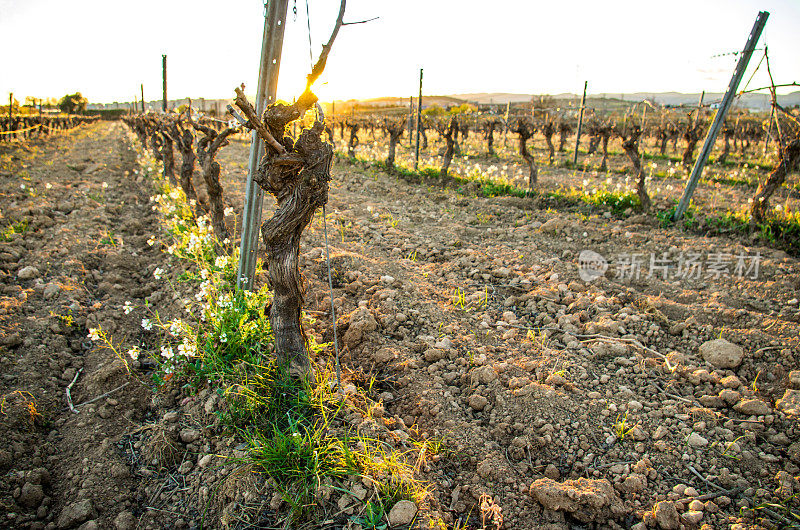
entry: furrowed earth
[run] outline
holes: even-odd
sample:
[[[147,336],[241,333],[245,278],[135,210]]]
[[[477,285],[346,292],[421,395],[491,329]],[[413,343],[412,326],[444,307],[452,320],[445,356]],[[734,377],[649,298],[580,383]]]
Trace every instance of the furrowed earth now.
[[[448,187],[415,183],[341,155],[333,166],[327,224],[344,385],[352,399],[362,390],[378,404],[369,417],[350,412],[339,423],[382,442],[388,450],[413,451],[415,441],[442,440],[442,450],[433,458],[420,458],[414,473],[429,491],[422,502],[398,504],[392,528],[429,528],[429,521],[441,521],[449,528],[767,528],[790,523],[783,508],[796,507],[800,484],[800,370],[800,260],[750,238],[712,236],[662,226],[651,216],[562,207],[537,198],[483,198]],[[242,464],[247,446],[219,422],[227,401],[212,389],[171,380],[154,385],[151,362],[134,361],[87,338],[88,329],[100,327],[118,344],[158,349],[156,338],[141,325],[145,306],[156,307],[165,318],[185,314],[181,300],[195,295],[192,285],[178,280],[187,267],[151,242],[161,224],[150,197],[156,192],[137,167],[135,136],[121,122],[100,122],[48,139],[0,147],[0,206],[5,230],[0,248],[0,507],[0,528],[273,528],[287,506],[260,470]],[[306,330],[321,343],[333,340],[323,224],[318,214],[303,236],[300,267],[307,283],[305,310],[316,320]],[[356,528],[370,488],[353,477],[349,483],[322,487],[317,500],[326,517],[301,528]],[[241,210],[249,141],[235,138],[219,155],[227,204]],[[583,250],[596,251],[610,266],[595,277],[579,267]],[[680,254],[696,254],[705,268],[676,274]],[[709,269],[713,256],[728,256],[724,273]],[[332,360],[332,346],[313,359],[320,367]],[[729,186],[719,196],[736,198],[738,187]]]

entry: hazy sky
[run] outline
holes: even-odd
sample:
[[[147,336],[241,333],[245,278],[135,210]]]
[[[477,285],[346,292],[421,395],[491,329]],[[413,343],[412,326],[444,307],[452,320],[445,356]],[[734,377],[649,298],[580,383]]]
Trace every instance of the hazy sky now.
[[[419,67],[425,68],[424,93],[433,94],[481,92],[551,93],[578,92],[587,78],[590,93],[724,91],[735,64],[735,56],[711,57],[742,49],[759,9],[772,13],[758,46],[769,45],[772,72],[778,82],[800,81],[800,0],[681,0],[663,1],[637,0],[481,1],[349,0],[345,20],[379,19],[370,23],[343,27],[335,44],[325,74],[315,87],[322,100],[416,94]],[[161,98],[161,54],[168,54],[169,97],[232,98],[234,87],[245,81],[249,93],[255,92],[263,26],[263,2],[256,0],[141,0],[134,2],[99,0],[0,0],[0,49],[4,50],[0,79],[0,95],[12,91],[21,102],[25,96],[59,96],[79,90],[93,102],[131,101],[143,82],[146,100]],[[300,91],[310,66],[305,0],[290,0],[278,96],[289,99]],[[327,38],[338,10],[339,0],[308,0],[314,58]],[[750,87],[765,85],[767,73],[763,67],[752,80]],[[752,70],[763,52],[757,52],[750,64]]]

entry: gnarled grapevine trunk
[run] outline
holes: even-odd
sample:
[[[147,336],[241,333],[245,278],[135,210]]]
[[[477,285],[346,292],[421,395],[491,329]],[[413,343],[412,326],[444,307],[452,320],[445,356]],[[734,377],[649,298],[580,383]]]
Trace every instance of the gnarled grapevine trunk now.
[[[300,118],[318,99],[308,89],[293,105],[273,104],[267,108],[261,121],[241,90],[237,89],[236,103],[249,119],[249,123],[266,140],[267,152],[261,160],[254,180],[263,189],[275,197],[277,204],[273,216],[262,225],[261,230],[266,249],[268,269],[268,285],[274,296],[268,310],[270,322],[275,336],[275,348],[280,362],[286,365],[293,376],[305,376],[310,374],[311,368],[307,353],[305,337],[300,321],[303,298],[298,261],[300,240],[303,231],[310,222],[315,211],[327,203],[333,148],[321,139],[324,120],[321,107],[317,106],[318,116],[313,126],[302,131],[296,139],[284,135],[286,125]]]
[[[219,132],[210,127],[191,121],[193,127],[204,134],[204,138],[198,140],[198,158],[203,170],[203,176],[207,190],[212,224],[216,237],[223,246],[228,247],[230,243],[224,215],[225,206],[222,186],[219,179],[220,169],[219,163],[214,159],[220,148],[228,144],[227,137],[232,134],[239,131],[239,127],[226,128]]]
[[[701,124],[693,125],[691,121],[689,122],[683,136],[686,141],[686,147],[682,156],[682,162],[685,167],[690,168],[693,162],[693,156],[694,150],[701,136],[703,128]]]
[[[389,169],[393,169],[395,163],[396,147],[403,135],[407,119],[403,118],[402,120],[393,122],[389,119],[385,117],[384,122],[384,127],[387,133],[389,142],[388,147],[388,154],[386,164]]]
[[[532,192],[535,188],[538,180],[538,169],[536,165],[534,156],[528,152],[526,144],[529,138],[533,137],[534,129],[533,125],[524,119],[521,118],[516,120],[515,125],[511,126],[510,130],[518,135],[518,146],[519,152],[522,157],[529,166],[529,188]]]
[[[356,122],[352,121],[348,121],[346,125],[349,128],[350,134],[348,145],[348,156],[351,158],[355,158],[355,149],[359,143],[358,132],[361,126]]]
[[[565,144],[568,137],[572,130],[571,126],[568,122],[561,120],[558,125],[559,133],[559,143],[558,152],[565,152]]]
[[[194,136],[191,130],[183,126],[179,118],[170,126],[169,133],[178,149],[181,154],[182,159],[179,173],[180,177],[180,185],[187,199],[196,203],[195,208],[199,208],[198,196],[192,182],[192,178],[195,167],[196,155],[194,149]]]
[[[647,192],[645,184],[645,174],[643,170],[638,149],[638,144],[641,134],[641,130],[639,126],[635,125],[628,131],[621,132],[622,146],[632,165],[633,169],[633,175],[636,180],[636,192],[643,210],[649,210],[651,206],[651,201]]]
[[[612,128],[609,126],[604,126],[599,129],[600,138],[601,136],[603,156],[599,170],[599,171],[607,171],[608,151],[608,145],[612,132]]]
[[[455,147],[456,143],[455,138],[458,133],[456,120],[453,116],[450,120],[446,128],[440,129],[440,133],[447,144],[444,152],[442,165],[439,176],[446,177],[455,151]]]
[[[486,121],[484,125],[484,137],[487,143],[487,152],[488,156],[492,157],[496,156],[494,149],[494,132],[498,124],[497,120],[491,119]]]
[[[544,123],[542,129],[542,133],[545,138],[548,150],[548,157],[549,165],[552,165],[554,161],[554,146],[552,140],[552,138],[555,132],[555,128],[553,122],[548,118]]]
[[[776,168],[770,173],[765,181],[760,182],[752,202],[751,209],[751,220],[758,223],[763,221],[768,208],[768,203],[771,196],[783,183],[787,175],[796,168],[800,162],[800,138],[795,138],[788,142],[779,153],[780,158],[780,162]]]

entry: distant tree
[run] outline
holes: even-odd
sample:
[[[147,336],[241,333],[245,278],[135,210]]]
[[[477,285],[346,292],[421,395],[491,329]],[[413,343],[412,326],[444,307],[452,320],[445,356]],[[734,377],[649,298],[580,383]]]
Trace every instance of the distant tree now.
[[[59,109],[63,112],[71,114],[81,112],[85,110],[88,103],[88,100],[79,92],[66,95],[59,100],[58,105]]]

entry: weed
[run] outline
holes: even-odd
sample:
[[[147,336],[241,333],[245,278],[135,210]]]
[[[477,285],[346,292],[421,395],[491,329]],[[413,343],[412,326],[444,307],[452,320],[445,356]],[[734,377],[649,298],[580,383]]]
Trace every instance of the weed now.
[[[16,238],[12,237],[16,234],[20,236],[24,235],[29,229],[29,223],[27,219],[25,219],[15,222],[9,223],[0,235],[0,239],[4,242],[9,242]]]
[[[464,291],[460,288],[456,287],[451,300],[454,306],[463,310],[466,310],[466,306],[465,295]]]
[[[614,424],[614,432],[617,439],[622,442],[627,434],[631,432],[635,426],[629,426],[627,422],[628,416],[628,412],[626,411],[624,417],[619,413]]]
[[[74,319],[72,315],[72,310],[70,309],[68,314],[63,314],[56,313],[52,311],[49,312],[50,316],[58,318],[64,326],[68,327],[72,327],[74,324]]]
[[[378,502],[369,501],[365,506],[363,515],[357,517],[355,516],[350,518],[351,521],[366,530],[385,530],[387,527],[387,523],[383,521],[386,517],[385,509],[382,504]]]

